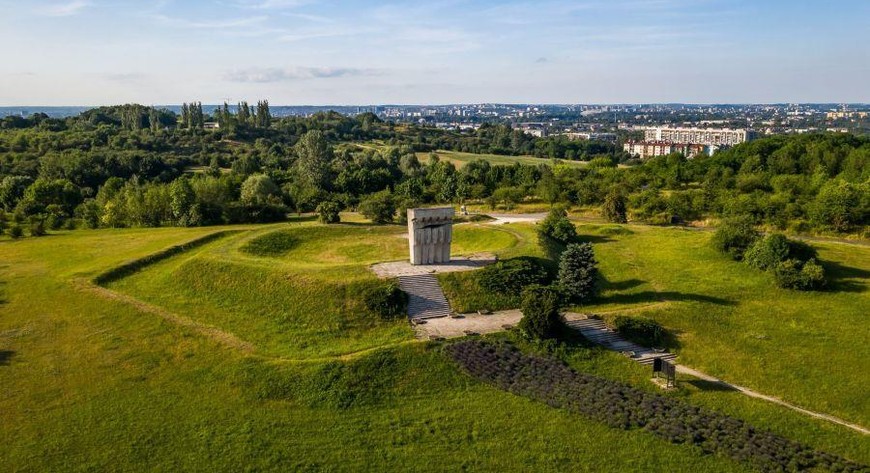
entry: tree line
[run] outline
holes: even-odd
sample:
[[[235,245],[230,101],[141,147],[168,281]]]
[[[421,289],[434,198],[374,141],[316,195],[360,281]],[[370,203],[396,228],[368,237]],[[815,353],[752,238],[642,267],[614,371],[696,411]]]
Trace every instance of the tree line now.
[[[371,113],[352,117],[321,112],[310,117],[271,117],[266,100],[252,107],[243,102],[232,109],[226,104],[215,111],[220,130],[201,130],[200,122],[214,117],[201,114],[201,103],[185,104],[180,116],[168,111],[135,105],[97,108],[68,119],[6,117],[0,121],[0,205],[4,226],[40,224],[51,229],[80,225],[92,227],[200,225],[281,220],[288,214],[324,210],[333,222],[338,210],[360,210],[380,223],[402,219],[406,207],[435,203],[483,202],[490,208],[510,209],[530,200],[602,210],[608,220],[671,223],[740,216],[754,224],[787,231],[864,232],[870,213],[870,138],[845,134],[821,134],[764,138],[692,160],[676,154],[618,167],[622,159],[609,144],[532,137],[500,125],[484,126],[475,132],[463,133],[383,122]],[[585,167],[568,166],[557,160],[531,165],[496,166],[480,159],[460,167],[440,158],[435,149],[462,150],[471,143],[500,151],[557,150],[564,144],[590,160]]]

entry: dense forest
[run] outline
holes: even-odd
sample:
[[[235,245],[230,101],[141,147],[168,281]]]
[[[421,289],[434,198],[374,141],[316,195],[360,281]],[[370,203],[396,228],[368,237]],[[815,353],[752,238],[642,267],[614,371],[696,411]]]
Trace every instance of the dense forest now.
[[[97,108],[63,120],[40,115],[0,119],[0,230],[14,236],[43,234],[46,229],[176,225],[187,226],[283,220],[288,213],[357,208],[378,221],[401,219],[406,207],[432,203],[486,202],[492,207],[512,207],[529,200],[602,209],[609,220],[666,223],[735,216],[747,217],[756,225],[798,232],[865,233],[870,215],[870,138],[844,134],[772,136],[691,160],[676,154],[635,163],[609,143],[531,137],[506,125],[487,125],[470,133],[383,122],[371,113],[352,117],[321,112],[310,117],[272,118],[266,101],[253,106],[243,103],[204,114],[200,103],[184,104],[181,115],[137,105]],[[565,166],[557,159],[541,165],[496,166],[479,159],[459,169],[433,153],[421,161],[417,153],[438,149],[503,154],[530,154],[546,157],[589,161],[585,167]]]

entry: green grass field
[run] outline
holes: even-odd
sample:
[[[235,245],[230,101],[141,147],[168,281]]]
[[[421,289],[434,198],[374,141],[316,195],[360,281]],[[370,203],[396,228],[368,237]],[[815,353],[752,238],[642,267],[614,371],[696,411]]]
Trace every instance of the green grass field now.
[[[489,154],[481,154],[460,152],[456,151],[440,150],[435,152],[441,160],[446,160],[453,163],[458,169],[472,161],[480,159],[490,162],[493,165],[510,165],[517,163],[528,165],[546,164],[550,164],[554,161],[548,159],[531,156],[512,156]],[[585,162],[561,160],[562,164],[574,167],[580,167],[585,165]],[[424,163],[428,162],[430,152],[421,152],[417,154],[419,160]]]
[[[870,399],[866,395],[866,386],[870,385],[870,352],[866,316],[870,311],[870,247],[832,243],[814,243],[833,283],[825,292],[800,292],[776,288],[772,276],[728,259],[709,246],[710,232],[645,226],[577,225],[579,233],[593,243],[604,280],[600,297],[591,304],[574,310],[609,315],[626,312],[656,319],[677,336],[681,363],[735,383],[775,395],[801,406],[838,416],[865,426],[870,424]],[[480,308],[503,309],[516,304],[516,298],[487,294],[477,286],[474,273],[441,275],[442,284],[452,304],[465,312]],[[532,226],[512,223],[509,227],[524,240],[504,257],[526,254],[540,256]]]
[[[252,351],[238,350],[211,336],[90,289],[82,282],[114,266],[225,228],[82,230],[0,243],[0,439],[0,462],[6,471],[159,471],[416,470],[637,471],[748,471],[742,465],[636,431],[622,432],[473,381],[450,364],[437,343],[415,341],[405,322],[382,320],[363,311],[358,294],[376,281],[367,268],[371,263],[406,257],[403,227],[354,223],[327,227],[304,220],[286,224],[227,227],[240,231],[158,263],[108,285],[111,290],[234,335],[254,346]],[[819,246],[822,259],[841,264],[840,291],[811,298],[776,292],[768,278],[720,258],[703,244],[707,234],[641,227],[624,236],[592,227],[581,230],[595,237],[602,268],[610,283],[597,310],[626,309],[645,312],[681,333],[681,357],[691,365],[799,403],[866,424],[867,365],[859,316],[867,312],[866,275],[870,250],[835,245]],[[869,463],[870,447],[860,434],[737,394],[686,384],[674,394],[822,449]],[[469,223],[455,229],[454,254],[494,251],[504,258],[536,252],[530,225],[487,226]],[[570,348],[561,355],[577,369],[654,389],[643,369],[613,352]],[[824,353],[811,367],[801,362],[805,354]],[[802,309],[822,308],[824,313],[804,317]],[[764,357],[764,363],[740,364],[751,357]],[[705,294],[716,300],[694,300]]]

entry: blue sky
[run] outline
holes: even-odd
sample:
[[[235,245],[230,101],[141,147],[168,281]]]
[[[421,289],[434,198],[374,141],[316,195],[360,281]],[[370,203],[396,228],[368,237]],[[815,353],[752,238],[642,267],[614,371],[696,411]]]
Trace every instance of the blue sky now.
[[[0,105],[93,105],[131,102],[161,104],[198,100],[209,103],[267,98],[274,104],[471,103],[486,102],[542,103],[729,102],[870,102],[870,0],[598,0],[444,1],[222,0],[216,1],[146,0],[0,0],[0,39],[5,46],[0,63]]]

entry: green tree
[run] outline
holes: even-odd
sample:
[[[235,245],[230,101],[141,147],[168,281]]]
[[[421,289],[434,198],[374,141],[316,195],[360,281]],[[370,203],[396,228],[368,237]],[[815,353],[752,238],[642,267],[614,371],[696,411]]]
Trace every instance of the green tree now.
[[[241,189],[240,199],[243,204],[250,206],[263,206],[275,202],[275,198],[279,197],[281,193],[280,189],[269,176],[262,174],[256,174],[248,177],[242,184]]]
[[[857,186],[851,183],[843,181],[831,181],[823,185],[811,207],[810,214],[811,221],[818,227],[833,230],[839,232],[844,232],[848,231],[865,220],[870,209],[866,208],[869,199],[867,195],[870,191],[870,186]],[[862,191],[864,195],[862,200]]]
[[[396,205],[393,197],[389,191],[385,190],[370,195],[363,199],[359,205],[359,209],[363,216],[370,219],[375,223],[380,224],[392,222],[396,212]]]
[[[627,213],[625,197],[618,190],[612,190],[605,198],[602,208],[602,214],[605,219],[610,222],[623,224],[627,222]]]
[[[297,158],[295,165],[297,173],[303,184],[319,189],[327,189],[330,176],[330,165],[332,158],[332,149],[323,133],[317,129],[304,133],[295,147]]]
[[[177,179],[170,185],[170,208],[172,217],[175,223],[180,226],[192,226],[197,224],[193,211],[196,200],[194,191],[188,179]]]
[[[574,224],[569,220],[567,212],[563,207],[554,207],[549,212],[546,218],[539,223],[537,228],[538,242],[545,254],[553,261],[558,261],[561,254],[567,245],[578,242],[578,238]]]
[[[596,294],[598,271],[593,249],[591,243],[580,243],[576,244],[569,244],[561,256],[558,274],[559,287],[570,301],[580,303],[590,300]]]
[[[526,288],[522,294],[521,311],[523,315],[517,327],[528,337],[534,339],[545,339],[557,336],[564,323],[563,319],[559,311],[560,305],[560,296],[558,291],[552,287],[533,285]]]

